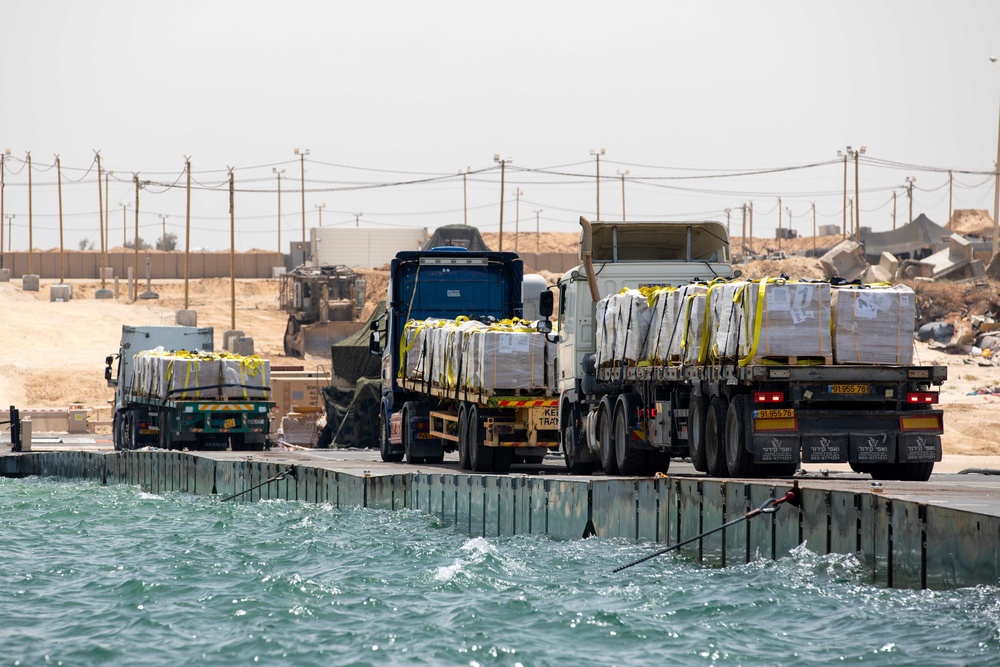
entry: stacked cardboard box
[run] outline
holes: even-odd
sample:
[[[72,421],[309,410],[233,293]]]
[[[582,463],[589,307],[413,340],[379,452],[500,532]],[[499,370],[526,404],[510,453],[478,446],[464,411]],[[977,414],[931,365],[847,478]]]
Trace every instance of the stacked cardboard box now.
[[[835,364],[910,364],[913,360],[913,334],[915,323],[915,296],[912,290],[903,284],[890,287],[858,288],[837,288],[832,290],[831,303],[833,322],[833,345]]]
[[[740,357],[758,360],[767,357],[812,357],[832,360],[832,346],[830,326],[830,305],[831,287],[829,283],[813,283],[770,279],[752,282],[745,287],[742,297],[743,311],[742,315],[743,329],[740,339]]]

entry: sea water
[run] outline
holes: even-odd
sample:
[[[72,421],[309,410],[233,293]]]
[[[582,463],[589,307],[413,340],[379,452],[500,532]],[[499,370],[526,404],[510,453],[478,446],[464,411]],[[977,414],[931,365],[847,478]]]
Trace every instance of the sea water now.
[[[218,498],[171,493],[153,496],[134,487],[30,478],[0,480],[0,665],[743,665],[1000,665],[1000,590],[990,586],[947,591],[888,590],[872,584],[869,571],[851,555],[819,556],[802,547],[785,558],[720,569],[701,566],[682,556],[666,555],[613,575],[611,570],[662,546],[607,539],[564,541],[534,536],[483,539],[420,512],[349,509],[287,501],[220,502]]]

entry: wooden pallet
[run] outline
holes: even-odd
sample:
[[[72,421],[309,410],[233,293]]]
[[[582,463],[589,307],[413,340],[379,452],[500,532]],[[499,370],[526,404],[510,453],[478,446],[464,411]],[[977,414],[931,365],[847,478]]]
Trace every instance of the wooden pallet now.
[[[751,363],[755,364],[764,365],[812,366],[825,365],[832,365],[833,361],[832,355],[791,355],[787,356],[775,355],[769,355],[767,356],[755,356]]]

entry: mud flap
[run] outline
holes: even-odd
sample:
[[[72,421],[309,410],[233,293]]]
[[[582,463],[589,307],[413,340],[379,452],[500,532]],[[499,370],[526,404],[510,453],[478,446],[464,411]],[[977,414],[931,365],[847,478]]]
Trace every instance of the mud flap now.
[[[895,463],[896,435],[888,433],[873,433],[871,434],[850,434],[850,461],[863,464]]]
[[[806,463],[842,463],[848,461],[849,447],[849,435],[811,435],[802,437],[802,460]]]
[[[753,435],[754,462],[758,464],[790,464],[799,462],[800,438],[798,434],[779,434],[775,433],[765,435],[757,434]]]
[[[899,463],[922,462],[936,462],[942,460],[942,452],[940,436],[934,435],[900,434],[898,441],[897,458]]]

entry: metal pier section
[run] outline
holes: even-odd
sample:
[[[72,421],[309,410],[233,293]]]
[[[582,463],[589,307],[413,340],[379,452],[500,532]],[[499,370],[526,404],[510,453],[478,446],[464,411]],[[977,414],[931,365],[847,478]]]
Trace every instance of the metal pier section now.
[[[672,545],[741,516],[791,488],[792,480],[724,480],[693,476],[638,478],[574,477],[536,469],[533,474],[489,475],[463,473],[445,466],[406,466],[359,458],[338,458],[337,452],[189,453],[154,450],[130,452],[65,451],[0,454],[0,475],[10,477],[40,476],[136,486],[151,493],[178,492],[225,497],[242,492],[239,501],[250,502],[265,499],[328,503],[339,508],[412,509],[426,512],[477,536],[543,535],[559,539],[579,539],[593,535]],[[679,551],[689,560],[715,567],[764,558],[779,558],[803,543],[815,553],[857,554],[876,584],[893,587],[942,589],[1000,583],[1000,477],[936,474],[929,483],[886,482],[881,493],[874,493],[867,478],[808,477],[799,479],[801,506],[784,505],[775,514],[763,515],[694,542]],[[289,468],[291,473],[283,479],[263,484]]]

